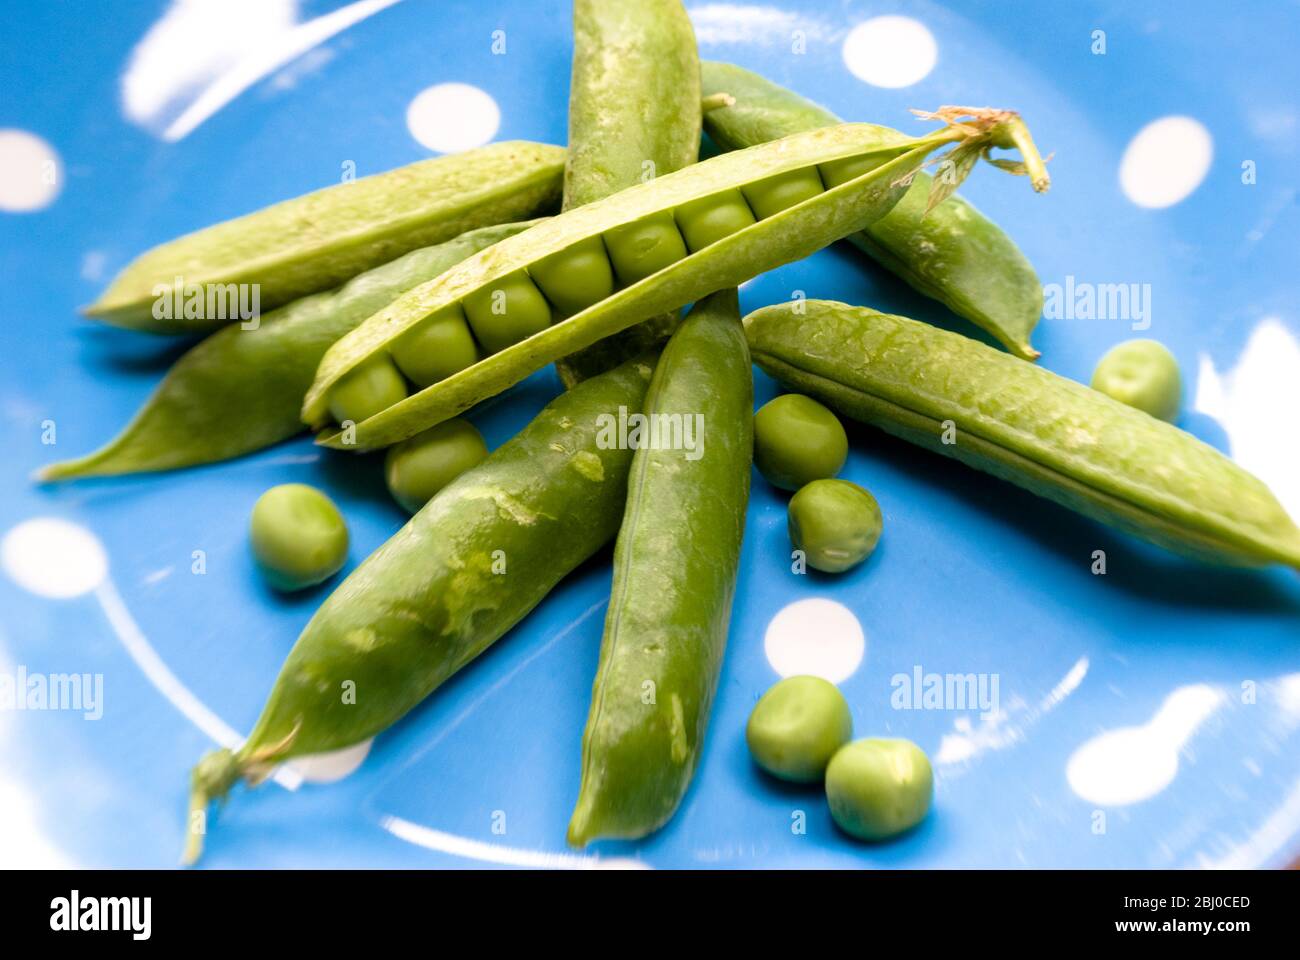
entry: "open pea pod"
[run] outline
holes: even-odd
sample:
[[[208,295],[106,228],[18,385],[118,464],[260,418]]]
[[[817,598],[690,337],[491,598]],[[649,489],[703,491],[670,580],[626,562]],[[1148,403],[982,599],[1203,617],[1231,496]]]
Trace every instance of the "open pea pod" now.
[[[308,623],[289,654],[252,732],[239,749],[213,751],[201,759],[192,773],[191,817],[185,861],[192,863],[202,851],[208,803],[221,798],[241,779],[258,784],[281,762],[306,755],[341,749],[383,732],[524,618],[562,578],[602,547],[617,532],[623,514],[632,449],[604,439],[619,416],[642,408],[655,359],[651,354],[590,379],[553,400],[526,428],[444,488],[338,586]]]
[[[1014,112],[953,110],[935,115],[948,123],[943,130],[914,139],[871,124],[847,124],[808,132],[717,157],[566,212],[524,234],[510,238],[403,296],[333,346],[324,358],[303,407],[303,421],[321,430],[317,442],[335,448],[363,450],[387,446],[461,413],[544,366],[653,315],[668,311],[807,255],[885,215],[906,192],[909,180],[933,152],[951,144],[972,161],[992,146],[1019,147],[1039,191],[1049,182],[1026,128]],[[483,357],[412,394],[398,377],[390,355],[399,336],[420,337],[425,329],[467,324]],[[938,188],[937,200],[955,186]]]
[[[761,368],[790,387],[816,397],[842,413],[1011,482],[1083,514],[1180,553],[1210,562],[1239,565],[1282,563],[1300,569],[1300,530],[1262,481],[1188,433],[1082,385],[961,336],[919,322],[837,302],[799,301],[762,308],[744,318],[753,358]]]
[[[912,189],[888,214],[847,239],[921,293],[939,301],[991,334],[1011,352],[1030,361],[1040,356],[1028,341],[1043,312],[1042,285],[1031,264],[1010,238],[966,199],[955,194],[927,213],[930,176],[919,173]],[[743,148],[808,129],[823,127],[841,122],[833,113],[753,72],[728,63],[705,61],[702,65],[704,95],[728,97],[728,104],[706,111],[704,122],[711,138],[724,149]]]
[[[237,319],[228,312],[241,286],[256,286],[260,311],[268,311],[298,298],[334,287],[354,276],[418,248],[440,243],[477,227],[525,219],[560,200],[565,153],[559,146],[513,140],[423,161],[300,196],[206,228],[156,247],[135,258],[84,313],[111,324],[155,333],[188,334],[210,332]],[[195,311],[159,310],[161,292],[175,291],[178,280],[184,287],[184,303],[200,305]],[[199,300],[190,296],[190,289],[204,292]]]

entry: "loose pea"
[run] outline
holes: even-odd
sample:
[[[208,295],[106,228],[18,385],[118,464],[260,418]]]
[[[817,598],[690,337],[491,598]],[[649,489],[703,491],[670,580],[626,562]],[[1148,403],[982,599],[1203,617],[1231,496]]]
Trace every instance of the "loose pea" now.
[[[250,517],[250,539],[254,555],[266,579],[278,590],[291,591],[318,584],[339,571],[346,560],[349,538],[347,526],[335,504],[322,492],[306,484],[290,483],[273,487],[264,492],[255,503]]]
[[[549,327],[551,320],[551,309],[544,296],[522,268],[466,295],[464,302],[464,308],[475,337],[489,353],[495,353],[523,340]]]
[[[468,326],[464,312],[458,304],[453,304],[412,328],[395,340],[390,349],[394,361],[407,378],[422,387],[438,382],[475,363],[481,355]]]
[[[686,245],[669,210],[609,229],[604,235],[604,241],[618,278],[625,285],[633,284],[684,258],[687,254]]]
[[[775,486],[789,490],[796,490],[813,480],[832,477],[843,467],[848,451],[847,436],[841,423],[829,409],[811,398],[798,394],[785,394],[765,404],[756,414],[754,424],[755,462],[762,475]]]
[[[815,782],[821,780],[832,757],[852,736],[852,721],[847,701],[833,683],[816,676],[795,676],[781,680],[767,691],[754,707],[746,728],[746,739],[751,755],[757,764],[769,773],[784,780],[799,782]]]
[[[530,265],[529,272],[548,300],[564,315],[575,314],[611,295],[614,289],[614,281],[611,263],[599,235],[586,239],[562,251],[545,257]]]
[[[811,482],[799,489],[791,499],[788,508],[788,530],[793,547],[805,553],[808,565],[825,572],[838,573],[857,565],[867,558],[874,550],[882,531],[882,515],[876,500],[867,490],[849,481],[837,479],[819,479]]]
[[[821,177],[827,191],[870,172],[893,158],[885,153],[844,158],[817,165]]]
[[[841,748],[832,758],[826,770],[825,787],[832,817],[840,828],[856,838],[866,840],[884,840],[908,830],[925,818],[932,800],[933,776],[928,758],[913,742],[903,739],[868,738],[855,741]]]
[[[816,166],[789,171],[742,187],[741,192],[757,219],[765,219],[787,208],[802,202],[823,192],[824,188]]]
[[[1158,419],[1171,422],[1177,418],[1181,402],[1182,383],[1177,360],[1163,344],[1151,339],[1133,339],[1112,348],[1101,358],[1092,375],[1091,386],[1114,399],[1143,411]]]
[[[480,433],[469,421],[452,418],[388,449],[385,459],[385,478],[389,491],[397,502],[411,513],[416,513],[437,493],[462,473],[476,465],[488,455],[487,447]]]
[[[733,189],[683,204],[675,211],[675,219],[684,237],[687,246],[693,253],[757,222],[739,189]]]
[[[329,408],[334,419],[341,424],[347,421],[359,423],[403,400],[407,395],[406,384],[392,361],[385,355],[380,355],[355,368],[339,380],[330,393]]]

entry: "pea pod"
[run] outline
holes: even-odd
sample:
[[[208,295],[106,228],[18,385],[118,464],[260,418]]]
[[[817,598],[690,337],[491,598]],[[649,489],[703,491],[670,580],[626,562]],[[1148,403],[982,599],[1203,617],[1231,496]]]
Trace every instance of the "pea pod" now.
[[[359,450],[387,446],[460,413],[515,384],[535,370],[658,313],[674,309],[810,253],[886,214],[907,188],[906,181],[934,151],[953,143],[970,161],[991,145],[1020,147],[1039,191],[1047,188],[1046,172],[1019,117],[1009,112],[979,111],[974,115],[953,109],[937,115],[949,125],[925,137],[911,138],[868,124],[849,124],[812,131],[711,159],[565,212],[538,227],[486,250],[432,281],[408,292],[334,345],[326,355],[304,403],[303,421],[322,430],[317,441],[327,446]],[[339,418],[331,394],[344,379],[385,364],[394,339],[424,323],[464,322],[467,316],[481,347],[488,332],[514,339],[509,346],[424,389],[355,418]],[[548,327],[537,315],[547,277],[569,276],[557,267],[568,255],[621,277],[621,285],[611,293],[608,283],[585,285],[589,306]],[[821,176],[824,169],[846,178],[836,186],[756,219],[742,190],[758,191],[784,175]],[[553,285],[551,297],[572,292]]]
[[[46,466],[36,476],[41,482],[174,469],[235,458],[285,440],[303,430],[299,409],[327,347],[395,297],[494,243],[529,228],[533,221],[478,228],[440,245],[417,250],[353,278],[337,290],[303,298],[264,316],[256,330],[232,324],[207,337],[182,356],[126,428],[106,446],[86,456]]]
[[[445,487],[398,532],[346,578],[315,614],[291,651],[253,732],[238,751],[220,750],[204,756],[192,773],[191,828],[185,860],[192,863],[201,853],[203,810],[241,779],[257,784],[279,763],[296,756],[340,749],[381,733],[519,622],[563,577],[604,545],[617,531],[623,508],[632,450],[598,442],[607,415],[616,419],[620,409],[641,410],[653,359],[633,360],[554,399],[527,427],[482,462]]]
[[[1016,484],[1032,492],[1169,549],[1210,562],[1240,565],[1283,563],[1300,569],[1300,531],[1264,483],[1212,448],[1175,427],[1084,386],[960,336],[911,320],[837,302],[809,301],[767,306],[744,320],[756,364],[800,392],[812,394],[844,414]]]
[[[256,285],[260,310],[268,311],[304,296],[337,286],[347,279],[418,248],[441,243],[474,228],[526,218],[559,200],[565,151],[558,147],[516,140],[415,163],[394,170],[316,191],[186,235],[154,248],[133,260],[85,312],[110,324],[156,333],[189,334],[209,332],[230,322],[228,306],[216,316],[185,316],[182,310],[155,311],[161,291],[172,290],[178,281],[204,291],[202,315],[207,313],[208,294],[219,292],[226,298],[235,286]]]
[[[583,746],[581,789],[568,831],[569,842],[580,846],[600,837],[640,838],[669,820],[686,791],[697,764],[724,653],[748,498],[752,441],[752,374],[734,288],[713,295],[695,308],[669,341],[655,370],[644,408],[649,426],[664,442],[673,429],[684,439],[691,422],[703,422],[694,444],[641,445],[633,457],[626,508],[615,551],[613,587]]]
[[[564,210],[602,198],[647,179],[685,167],[697,159],[700,142],[700,68],[692,25],[679,0],[574,0],[574,56],[570,88],[568,148],[564,189]],[[557,370],[567,387],[666,340],[679,320],[675,310],[651,318],[556,362]]]
[[[1030,361],[1040,356],[1028,341],[1043,308],[1042,286],[1031,264],[1006,234],[965,199],[955,195],[925,215],[930,176],[920,172],[914,186],[888,214],[847,239],[920,292],[939,301],[988,332],[1014,354]],[[705,96],[729,95],[730,105],[707,111],[703,122],[711,138],[724,149],[739,149],[799,132],[841,123],[834,114],[754,73],[728,63],[705,61],[702,65]]]

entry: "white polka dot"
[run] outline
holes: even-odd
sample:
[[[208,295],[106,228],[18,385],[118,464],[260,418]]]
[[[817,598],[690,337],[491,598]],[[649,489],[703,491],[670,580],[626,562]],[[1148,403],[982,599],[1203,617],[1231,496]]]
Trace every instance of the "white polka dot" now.
[[[492,97],[480,88],[462,83],[445,83],[426,88],[413,99],[407,110],[406,119],[408,128],[415,139],[423,145],[436,152],[451,153],[479,147],[491,141],[500,126],[500,110]]]
[[[1208,130],[1197,120],[1184,116],[1168,116],[1152,122],[1139,131],[1126,149],[1120,168],[1120,182],[1125,195],[1134,203],[1145,208],[1164,208],[1182,201],[1200,185],[1209,171],[1213,155],[1213,140]]]
[[[865,640],[863,628],[854,613],[841,604],[827,599],[812,598],[794,602],[783,609],[770,621],[764,640],[766,656],[774,670],[783,677],[798,675],[814,675],[838,684],[853,674],[864,658]]]
[[[46,141],[26,131],[15,129],[2,129],[0,133],[0,210],[12,212],[28,212],[38,210],[50,204],[60,192],[63,181],[63,170],[58,154]]]
[[[332,783],[343,779],[356,771],[367,757],[373,742],[373,737],[358,744],[338,750],[299,757],[292,760],[290,766],[307,782],[319,784]]]
[[[842,54],[846,66],[859,79],[874,86],[886,88],[903,88],[917,83],[932,71],[937,61],[937,45],[933,36],[925,25],[912,18],[892,15],[872,18],[854,27],[845,39]]]
[[[22,587],[37,595],[53,598],[71,598],[95,589],[107,577],[108,561],[103,546],[91,532],[76,524],[58,518],[42,517],[25,521],[9,531],[0,545],[0,560],[9,576]]]

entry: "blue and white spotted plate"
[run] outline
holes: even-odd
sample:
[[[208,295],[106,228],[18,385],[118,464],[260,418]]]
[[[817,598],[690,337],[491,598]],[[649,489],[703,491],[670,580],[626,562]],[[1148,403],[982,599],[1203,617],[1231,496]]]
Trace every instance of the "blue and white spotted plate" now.
[[[239,791],[213,822],[206,863],[215,866],[701,866],[1114,867],[1283,865],[1300,852],[1300,583],[1292,570],[1225,571],[1184,562],[959,465],[862,428],[844,475],[874,491],[886,515],[883,545],[864,567],[839,578],[790,572],[784,498],[756,479],[729,646],[701,771],[675,820],[648,841],[569,852],[563,842],[609,583],[607,559],[586,565],[502,642],[374,744],[287,770],[257,792]],[[184,345],[94,325],[76,314],[134,254],[181,233],[336,181],[350,164],[361,175],[500,138],[563,142],[571,51],[567,4],[496,0],[137,0],[98,14],[85,5],[12,0],[0,53],[6,96],[0,108],[0,416],[6,453],[0,497],[0,865],[173,865],[182,846],[188,768],[203,751],[248,731],[287,651],[328,588],[288,599],[272,594],[253,571],[244,533],[250,506],[267,485],[296,479],[326,487],[344,509],[354,534],[350,570],[404,522],[384,490],[378,462],[325,455],[304,438],[232,463],[167,475],[39,488],[28,480],[34,467],[97,447],[124,424]],[[1176,353],[1186,377],[1184,428],[1233,454],[1300,516],[1300,285],[1295,268],[1300,8],[1275,3],[1236,17],[1206,2],[688,2],[703,55],[752,67],[849,117],[924,130],[906,109],[956,103],[1019,108],[1053,161],[1049,196],[986,167],[963,192],[1012,232],[1048,285],[1048,312],[1035,337],[1047,368],[1084,381],[1105,349],[1133,335],[1158,337]],[[860,733],[910,737],[935,760],[934,815],[896,843],[862,847],[835,831],[818,791],[777,786],[750,767],[741,732],[751,704],[781,674],[817,671],[842,685]],[[918,317],[974,336],[972,327],[838,247],[755,279],[741,291],[745,310],[805,292]],[[472,417],[495,447],[520,428],[559,388],[549,370]],[[759,375],[760,403],[776,389]]]

